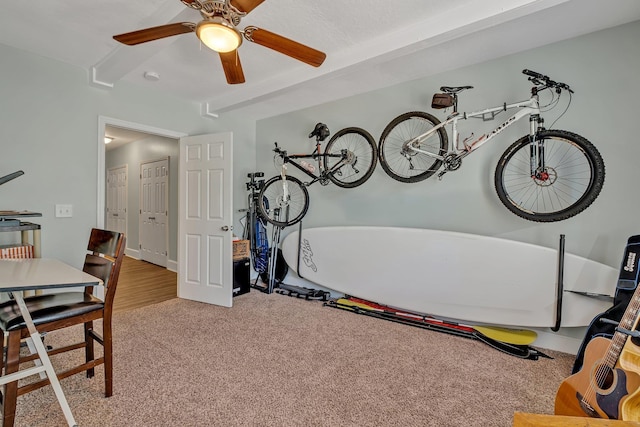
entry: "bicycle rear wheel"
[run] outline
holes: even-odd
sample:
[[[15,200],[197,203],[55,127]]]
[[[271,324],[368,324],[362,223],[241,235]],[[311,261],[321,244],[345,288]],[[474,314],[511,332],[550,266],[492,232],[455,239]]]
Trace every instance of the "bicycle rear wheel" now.
[[[375,168],[377,161],[377,149],[375,141],[371,135],[365,130],[357,127],[351,127],[340,130],[336,133],[328,143],[325,150],[324,163],[325,170],[331,171],[328,175],[329,179],[338,186],[345,188],[351,188],[359,186],[369,179]]]
[[[408,147],[407,143],[438,125],[440,121],[435,117],[425,112],[408,112],[397,117],[388,124],[381,135],[378,151],[382,168],[392,178],[405,183],[412,183],[422,181],[434,174],[442,166],[442,161]],[[419,143],[416,148],[438,155],[443,155],[447,150],[448,137],[444,128],[440,129]]]
[[[305,215],[309,206],[309,197],[307,189],[301,181],[295,177],[286,175],[284,181],[281,175],[277,175],[266,182],[260,192],[258,199],[258,205],[260,213],[267,221],[278,227],[285,227],[298,223]]]
[[[528,220],[539,222],[551,222],[564,220],[576,215],[586,209],[598,196],[604,183],[605,169],[603,160],[597,149],[587,140],[581,136],[571,132],[559,130],[543,130],[536,135],[537,142],[542,140],[544,156],[544,168],[536,172],[534,177],[531,172],[531,152],[530,137],[526,136],[518,140],[507,149],[499,160],[495,173],[495,186],[498,196],[504,205],[513,213]]]

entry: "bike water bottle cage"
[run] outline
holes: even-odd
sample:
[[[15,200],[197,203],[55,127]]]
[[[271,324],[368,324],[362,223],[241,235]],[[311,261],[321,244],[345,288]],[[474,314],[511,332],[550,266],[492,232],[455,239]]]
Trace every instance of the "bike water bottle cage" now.
[[[330,134],[329,128],[328,128],[326,124],[321,123],[317,123],[313,131],[309,134],[309,138],[316,137],[316,140],[320,142],[325,140]]]

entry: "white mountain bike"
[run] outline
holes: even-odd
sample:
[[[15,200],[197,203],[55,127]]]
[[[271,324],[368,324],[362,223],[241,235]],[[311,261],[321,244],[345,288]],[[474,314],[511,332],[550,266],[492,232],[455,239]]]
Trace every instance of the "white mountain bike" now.
[[[583,211],[597,198],[603,186],[605,174],[604,162],[598,150],[584,137],[570,131],[545,129],[540,115],[539,92],[548,89],[552,91],[551,107],[556,105],[563,91],[574,93],[567,84],[553,81],[547,76],[526,69],[522,71],[533,84],[530,99],[473,112],[458,113],[458,94],[473,86],[441,87],[442,93],[433,95],[432,108],[453,107],[453,113],[443,122],[426,112],[408,112],[397,117],[388,124],[381,135],[378,151],[382,168],[390,176],[398,181],[410,183],[422,181],[437,172],[440,179],[447,172],[459,169],[464,158],[517,121],[529,116],[530,132],[515,142],[502,154],[495,172],[495,188],[502,203],[513,213],[528,220],[540,222],[551,222],[567,219]],[[477,138],[473,135],[459,143],[458,121],[473,118],[493,119],[497,114],[512,109],[518,109],[516,113],[490,132]],[[452,138],[449,143],[445,127],[451,124]]]

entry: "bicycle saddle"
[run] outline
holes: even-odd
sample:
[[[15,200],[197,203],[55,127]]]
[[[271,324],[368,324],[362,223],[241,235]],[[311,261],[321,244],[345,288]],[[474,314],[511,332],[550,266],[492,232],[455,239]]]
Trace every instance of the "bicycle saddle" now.
[[[309,138],[311,138],[315,136],[317,141],[324,141],[330,134],[330,132],[326,124],[321,123],[317,123],[313,131],[309,134]]]
[[[471,89],[474,87],[472,86],[461,86],[457,87],[441,86],[440,90],[446,93],[455,94],[467,89]]]

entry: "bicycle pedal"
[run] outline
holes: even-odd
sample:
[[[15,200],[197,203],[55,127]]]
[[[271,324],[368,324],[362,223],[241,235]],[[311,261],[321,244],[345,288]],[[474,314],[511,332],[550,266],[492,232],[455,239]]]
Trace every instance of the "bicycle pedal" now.
[[[443,175],[447,173],[447,171],[445,170],[443,171],[442,171],[437,175],[438,179],[438,180],[442,180]]]

